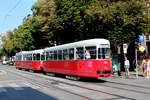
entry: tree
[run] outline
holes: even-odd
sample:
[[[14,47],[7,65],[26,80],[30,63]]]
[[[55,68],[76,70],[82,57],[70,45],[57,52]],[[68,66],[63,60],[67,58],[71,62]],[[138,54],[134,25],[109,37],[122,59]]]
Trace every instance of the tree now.
[[[88,15],[92,18],[92,22],[96,21],[98,24],[99,21],[99,25],[95,24],[99,26],[99,33],[100,35],[102,31],[106,33],[104,35],[110,40],[112,44],[120,44],[128,42],[135,41],[136,40],[138,35],[144,32],[145,32],[146,26],[147,25],[143,23],[146,23],[146,17],[143,13],[145,9],[144,2],[144,0],[132,1],[134,0],[106,0],[95,0],[97,1],[88,7],[90,8],[86,11]],[[129,38],[130,37],[132,38]]]
[[[52,38],[54,35],[53,36],[53,31],[51,27],[51,22],[55,16],[56,5],[54,1],[55,0],[38,0],[38,2],[34,4],[32,8],[33,14],[33,19],[32,24],[34,31],[32,34],[34,39],[34,43],[36,48],[40,47],[43,48],[47,46],[49,46],[49,42]]]

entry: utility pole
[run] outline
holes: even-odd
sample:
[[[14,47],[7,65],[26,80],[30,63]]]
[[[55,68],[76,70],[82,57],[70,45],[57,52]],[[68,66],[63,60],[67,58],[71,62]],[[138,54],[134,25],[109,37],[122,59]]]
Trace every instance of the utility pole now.
[[[139,43],[135,42],[135,62],[136,70],[135,68],[136,74],[136,78],[138,78],[138,69],[137,58],[137,54],[138,44]]]

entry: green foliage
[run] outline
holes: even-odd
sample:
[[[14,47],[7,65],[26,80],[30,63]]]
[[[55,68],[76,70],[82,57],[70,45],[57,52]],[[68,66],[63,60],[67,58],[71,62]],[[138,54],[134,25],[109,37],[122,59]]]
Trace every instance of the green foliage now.
[[[50,24],[54,33],[54,38],[58,41],[62,43],[65,43],[79,40],[86,39],[85,28],[86,30],[86,17],[85,13],[84,13],[86,9],[88,4],[93,1],[91,0],[92,1],[84,0],[56,0],[57,9],[56,11],[56,15]]]
[[[92,18],[93,21],[92,22],[96,20],[99,21],[99,26],[103,28],[101,29],[104,30],[99,32],[105,32],[106,35],[109,40],[114,44],[114,43],[121,44],[127,42],[129,43],[131,40],[132,39],[128,37],[133,37],[132,40],[136,40],[138,35],[145,32],[145,28],[146,30],[148,27],[146,28],[147,18],[143,13],[145,10],[144,0],[132,1],[134,0],[124,0],[126,1],[120,0],[95,0],[97,1],[88,7],[90,8],[86,11],[88,15]]]
[[[146,32],[150,32],[150,30],[148,22],[148,18],[147,9],[145,6],[144,0],[39,0],[33,5],[32,10],[33,14],[25,19],[24,20],[22,25],[12,32],[8,32],[8,36],[3,39],[3,47],[2,51],[9,54],[13,54],[19,51],[24,50],[29,50],[42,48],[50,46],[49,41],[57,41],[57,44],[62,44],[75,41],[92,38],[105,38],[111,41],[112,45],[116,45],[126,43],[130,43],[136,40],[139,34]]]

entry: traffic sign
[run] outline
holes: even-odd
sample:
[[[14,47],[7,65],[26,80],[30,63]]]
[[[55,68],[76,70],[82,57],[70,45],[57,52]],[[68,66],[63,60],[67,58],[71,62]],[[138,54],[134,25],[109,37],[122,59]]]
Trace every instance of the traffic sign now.
[[[127,46],[127,44],[123,44],[123,53],[127,53],[128,44]]]
[[[144,42],[144,35],[139,35],[139,42]]]
[[[142,53],[143,52],[145,51],[145,47],[144,46],[140,46],[139,49]]]

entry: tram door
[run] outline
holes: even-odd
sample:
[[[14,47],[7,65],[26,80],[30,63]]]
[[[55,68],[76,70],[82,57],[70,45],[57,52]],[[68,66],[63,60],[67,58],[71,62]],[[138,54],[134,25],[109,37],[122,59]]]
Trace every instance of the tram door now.
[[[110,63],[109,54],[110,49],[108,48],[98,48],[98,57],[99,61],[98,66],[98,71],[103,72],[103,71],[107,71],[111,69]]]

